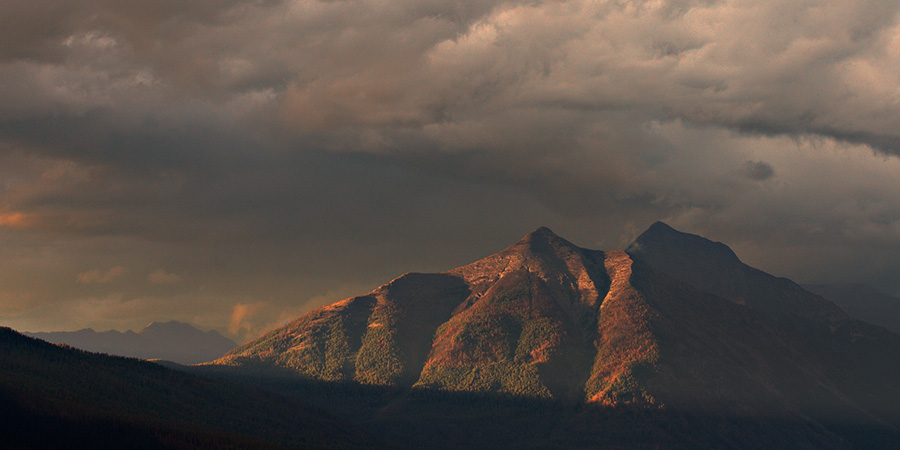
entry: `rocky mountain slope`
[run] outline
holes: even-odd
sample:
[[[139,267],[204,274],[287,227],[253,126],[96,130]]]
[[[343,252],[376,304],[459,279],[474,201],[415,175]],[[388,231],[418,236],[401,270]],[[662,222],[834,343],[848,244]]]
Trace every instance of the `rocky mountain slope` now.
[[[727,246],[680,232],[658,222],[624,251],[600,251],[581,248],[541,227],[507,249],[466,266],[438,274],[406,274],[364,296],[350,298],[316,310],[233,351],[212,364],[248,373],[294,375],[313,379],[421,389],[497,393],[515,396],[560,399],[612,407],[629,406],[654,409],[698,411],[757,417],[785,417],[805,423],[819,436],[840,448],[845,423],[874,424],[894,436],[900,423],[900,362],[900,336],[848,317],[835,305],[785,279],[780,279],[744,265]]]

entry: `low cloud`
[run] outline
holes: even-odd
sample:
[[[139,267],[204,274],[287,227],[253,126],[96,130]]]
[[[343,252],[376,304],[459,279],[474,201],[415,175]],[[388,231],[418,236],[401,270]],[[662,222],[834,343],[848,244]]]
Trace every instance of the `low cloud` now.
[[[79,283],[86,284],[107,284],[119,278],[125,274],[125,269],[119,265],[106,270],[100,269],[94,269],[78,274],[76,278]]]
[[[252,336],[257,335],[260,331],[257,316],[265,309],[270,306],[267,302],[258,301],[250,303],[238,303],[233,306],[231,317],[228,327],[228,331],[231,335],[240,336]]]
[[[148,274],[147,279],[151,284],[160,285],[169,285],[177,283],[181,280],[181,276],[175,273],[171,273],[167,272],[163,269],[158,269]]]
[[[26,228],[29,224],[31,222],[28,217],[24,214],[20,213],[8,213],[4,214],[0,214],[0,227],[10,228],[15,229],[22,228]]]

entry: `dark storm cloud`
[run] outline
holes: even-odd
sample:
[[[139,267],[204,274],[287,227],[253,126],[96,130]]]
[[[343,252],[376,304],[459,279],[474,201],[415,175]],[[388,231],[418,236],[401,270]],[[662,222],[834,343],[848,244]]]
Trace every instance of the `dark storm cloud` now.
[[[23,260],[33,273],[50,273],[67,283],[47,283],[43,298],[123,321],[177,307],[189,318],[216,310],[208,325],[247,331],[287,318],[271,312],[328,300],[406,270],[444,270],[495,249],[542,224],[587,246],[622,246],[652,220],[665,219],[684,229],[739,243],[760,264],[811,277],[828,271],[824,264],[850,258],[854,248],[880,249],[878,282],[896,273],[900,244],[900,190],[896,154],[900,153],[900,7],[895,2],[835,0],[486,1],[467,4],[449,0],[349,1],[197,1],[15,0],[0,3],[0,228],[7,258]],[[37,302],[23,278],[0,280],[8,288],[0,303],[33,319]],[[107,283],[77,283],[77,302],[63,298],[79,274],[103,274],[117,266],[123,271]],[[86,242],[102,242],[106,253],[79,257]],[[20,258],[38,247],[58,263]],[[783,245],[754,253],[749,241]],[[804,261],[816,261],[821,267],[804,271]],[[778,266],[789,252],[794,263]]]

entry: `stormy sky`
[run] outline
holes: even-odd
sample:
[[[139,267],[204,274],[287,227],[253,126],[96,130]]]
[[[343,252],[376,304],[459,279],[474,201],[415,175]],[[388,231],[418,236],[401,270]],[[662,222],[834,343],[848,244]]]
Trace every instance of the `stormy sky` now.
[[[620,249],[655,220],[732,245],[745,262],[801,282],[866,282],[894,295],[900,287],[900,3],[880,0],[552,0],[462,2],[443,0],[7,0],[0,3],[0,322],[21,330],[130,329],[158,320],[179,319],[244,340],[322,304],[366,292],[406,271],[444,271],[496,252],[542,224],[583,247]]]

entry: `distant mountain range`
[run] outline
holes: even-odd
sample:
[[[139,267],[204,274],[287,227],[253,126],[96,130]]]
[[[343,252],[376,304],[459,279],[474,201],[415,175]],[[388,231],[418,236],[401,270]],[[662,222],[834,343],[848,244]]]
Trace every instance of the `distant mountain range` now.
[[[135,332],[130,330],[125,332],[113,331],[98,332],[92,329],[85,329],[69,332],[36,332],[24,334],[51,342],[64,344],[84,350],[95,352],[146,359],[161,359],[183,364],[195,364],[216,359],[237,346],[235,342],[223,336],[215,330],[204,332],[188,324],[175,321],[153,322],[142,330]]]
[[[877,325],[882,326],[892,331],[900,333],[900,298],[883,293],[866,284],[848,284],[831,284],[803,285],[804,289],[817,294],[835,303],[854,318]]]
[[[677,411],[713,412],[731,417],[780,417],[801,425],[790,438],[813,448],[877,447],[885,438],[892,445],[900,443],[900,336],[850,317],[834,304],[786,279],[778,278],[743,264],[726,245],[675,230],[664,223],[655,223],[624,251],[599,251],[580,248],[542,227],[503,251],[455,270],[434,274],[408,273],[369,293],[325,306],[234,350],[210,365],[243,373],[266,374],[405,389],[484,393],[580,402],[591,405]],[[859,426],[880,431],[860,434]]]

